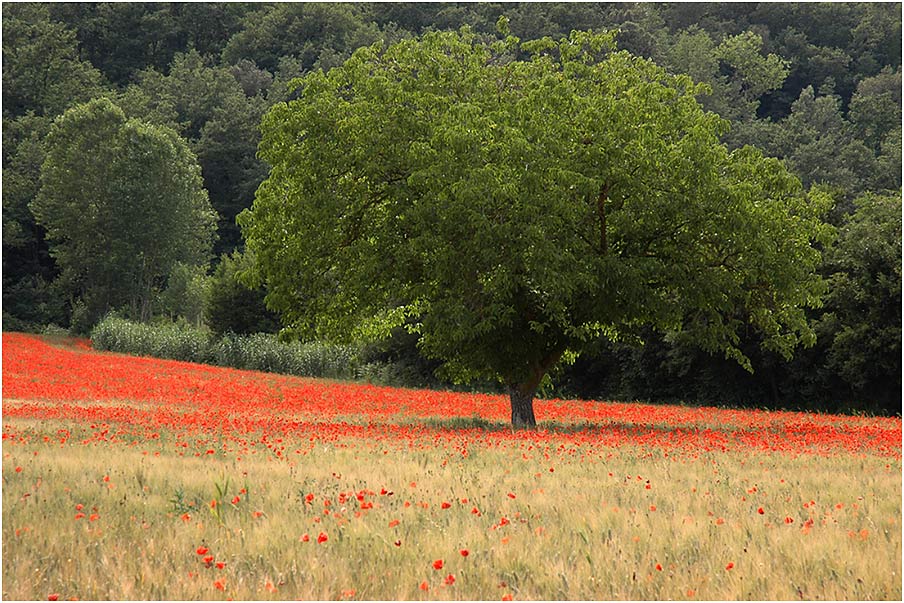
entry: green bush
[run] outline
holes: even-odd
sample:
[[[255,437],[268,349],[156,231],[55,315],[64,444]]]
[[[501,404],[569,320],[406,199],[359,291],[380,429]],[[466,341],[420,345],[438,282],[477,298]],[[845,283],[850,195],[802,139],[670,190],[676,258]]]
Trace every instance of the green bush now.
[[[133,322],[114,316],[108,316],[97,324],[91,332],[92,343],[95,349],[162,358],[203,363],[209,363],[212,358],[208,335],[203,330],[189,327],[184,324],[173,323],[153,325]]]
[[[231,333],[219,336],[208,331],[181,323],[141,324],[110,315],[96,325],[91,335],[95,349],[131,354],[226,366],[235,368],[304,376],[340,379],[354,379],[358,370],[358,348],[354,346],[331,345],[322,343],[283,343],[278,341],[275,335],[261,333],[244,336]]]

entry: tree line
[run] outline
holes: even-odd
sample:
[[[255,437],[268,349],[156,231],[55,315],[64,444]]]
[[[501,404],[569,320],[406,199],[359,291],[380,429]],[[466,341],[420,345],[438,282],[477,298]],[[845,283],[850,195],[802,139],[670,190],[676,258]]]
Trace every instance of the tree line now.
[[[273,166],[259,150],[263,117],[302,95],[297,78],[343,66],[357,49],[381,42],[387,46],[436,31],[456,31],[466,24],[475,35],[492,39],[503,16],[510,34],[522,40],[562,40],[574,30],[614,31],[616,46],[703,85],[693,94],[705,108],[728,122],[719,139],[730,152],[751,144],[782,163],[811,197],[826,200],[825,220],[837,230],[833,241],[816,244],[822,253],[815,269],[828,285],[820,303],[805,310],[816,343],[788,359],[777,349],[764,349],[762,333],[742,332],[734,347],[750,364],[753,374],[681,333],[645,325],[634,338],[597,335],[587,340],[588,353],[537,386],[548,394],[612,397],[895,413],[901,409],[901,18],[897,5],[864,3],[772,4],[362,4],[150,3],[3,4],[3,329],[34,329],[51,322],[84,333],[110,309],[144,321],[155,315],[206,324],[216,332],[276,331],[280,318],[264,306],[265,285],[250,289],[235,278],[254,266],[235,218],[250,206]],[[417,336],[399,328],[385,332],[378,346],[386,358],[410,364],[429,381],[440,364],[424,356]],[[70,193],[77,190],[96,206],[78,212]],[[131,233],[112,241],[91,233]]]

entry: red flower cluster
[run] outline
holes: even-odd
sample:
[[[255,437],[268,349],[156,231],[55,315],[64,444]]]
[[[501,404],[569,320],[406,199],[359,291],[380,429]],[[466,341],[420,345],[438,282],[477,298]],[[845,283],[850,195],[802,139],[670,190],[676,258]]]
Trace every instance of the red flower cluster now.
[[[518,447],[565,443],[606,449],[626,445],[696,453],[704,451],[761,451],[827,455],[842,452],[866,453],[901,459],[901,418],[847,417],[828,415],[538,399],[535,405],[538,419],[594,425],[583,429],[518,432],[500,430],[432,428],[412,422],[392,424],[392,417],[468,417],[476,415],[504,423],[509,415],[508,400],[503,396],[415,390],[323,381],[91,351],[84,340],[74,347],[56,347],[31,334],[3,333],[3,416],[82,421],[95,431],[90,443],[160,439],[160,429],[172,429],[184,454],[215,457],[231,453],[253,454],[263,448],[277,458],[305,453],[314,443],[356,439],[392,447],[425,440],[467,456],[469,447],[484,445]],[[361,425],[345,421],[348,416],[361,416]],[[69,431],[59,435],[64,443]]]

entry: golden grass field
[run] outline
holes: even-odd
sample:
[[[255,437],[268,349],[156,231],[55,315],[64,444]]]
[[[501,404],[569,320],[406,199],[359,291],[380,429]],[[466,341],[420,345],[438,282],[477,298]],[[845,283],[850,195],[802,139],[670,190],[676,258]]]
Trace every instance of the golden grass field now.
[[[831,458],[777,454],[705,453],[695,458],[621,448],[594,459],[551,447],[550,459],[535,453],[526,461],[521,447],[471,449],[467,457],[424,444],[388,450],[362,442],[316,445],[296,461],[287,462],[272,455],[181,457],[162,438],[160,448],[70,444],[88,436],[75,429],[65,445],[58,442],[57,431],[73,427],[50,421],[15,420],[12,424],[29,442],[3,446],[3,599],[12,599],[172,599],[503,599],[780,599],[901,599],[901,464],[869,455]],[[340,491],[351,495],[340,504]]]

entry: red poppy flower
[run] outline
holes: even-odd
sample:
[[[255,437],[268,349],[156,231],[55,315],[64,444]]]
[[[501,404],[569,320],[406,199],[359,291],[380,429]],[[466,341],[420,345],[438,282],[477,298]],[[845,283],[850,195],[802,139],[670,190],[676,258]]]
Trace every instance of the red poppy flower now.
[[[216,562],[215,566],[216,564],[217,569],[224,569],[226,564],[225,562],[219,561],[221,562]]]
[[[765,512],[763,508],[761,507],[760,506],[757,510],[757,513],[761,515],[763,515]]]
[[[655,567],[656,570],[658,571],[662,571],[663,568],[662,568],[661,564],[659,564],[657,563]]]
[[[394,519],[389,522],[388,526],[391,528],[398,526],[400,523],[401,522],[397,519]]]
[[[432,565],[435,570],[439,570],[443,568],[444,564],[443,559],[438,559],[440,560],[435,560]]]
[[[309,535],[306,533],[300,537],[300,541],[304,542],[308,542],[310,539]]]
[[[441,508],[443,509],[447,509],[451,508],[452,505],[449,503],[444,501],[444,502],[441,503]]]
[[[237,505],[240,501],[241,500],[239,496],[237,495],[232,499],[231,503],[234,505]]]
[[[513,599],[512,594],[510,593],[504,594],[501,600],[504,601],[512,601]]]
[[[726,566],[725,570],[729,570],[733,569],[734,565],[734,563],[733,562],[729,562]]]
[[[225,591],[225,582],[222,580],[216,580],[213,584],[216,589],[220,590]]]
[[[59,594],[57,593],[53,593],[48,595],[48,600],[51,601],[57,601],[59,598]]]
[[[317,538],[318,545],[319,544],[321,544],[327,541],[328,537],[326,533],[322,532],[321,531]]]
[[[212,565],[214,560],[214,556],[212,555],[208,555],[204,557],[203,556],[203,560],[208,567]]]
[[[507,496],[512,499],[515,499],[516,497],[517,496],[513,493],[508,493],[508,495]]]
[[[444,579],[444,583],[447,585],[451,585],[455,582],[455,578],[454,575],[450,574]]]
[[[428,591],[429,590],[429,586],[427,582],[428,581],[423,581],[419,586],[420,590],[424,591]]]
[[[209,551],[208,547],[200,546],[195,550],[197,554],[202,556],[207,554]]]
[[[469,555],[469,551],[466,549],[462,549],[458,552],[460,552],[461,556],[466,557]]]

